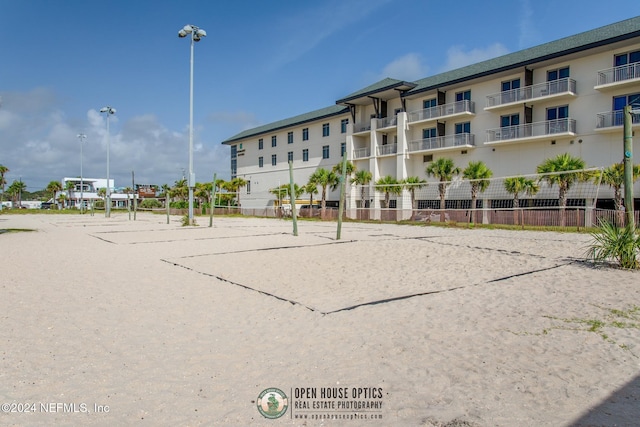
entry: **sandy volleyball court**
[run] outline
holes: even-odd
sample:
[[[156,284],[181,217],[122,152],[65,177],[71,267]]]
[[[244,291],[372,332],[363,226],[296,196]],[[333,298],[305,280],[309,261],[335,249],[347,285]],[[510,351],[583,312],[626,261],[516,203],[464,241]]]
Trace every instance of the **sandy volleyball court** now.
[[[640,418],[640,277],[637,272],[598,268],[582,261],[590,236],[573,234],[344,223],[340,242],[335,240],[336,223],[299,222],[299,236],[293,236],[291,222],[271,219],[216,218],[213,229],[208,227],[208,218],[198,218],[199,227],[183,228],[177,216],[167,225],[163,215],[141,214],[132,222],[125,213],[111,217],[63,215],[0,215],[0,229],[29,228],[35,232],[0,234],[1,275],[0,284],[0,384],[0,425],[122,425],[185,426],[206,425],[489,426],[520,426],[637,425]],[[272,420],[258,411],[259,396],[272,387],[286,394],[287,411]],[[266,392],[262,399],[280,396]]]

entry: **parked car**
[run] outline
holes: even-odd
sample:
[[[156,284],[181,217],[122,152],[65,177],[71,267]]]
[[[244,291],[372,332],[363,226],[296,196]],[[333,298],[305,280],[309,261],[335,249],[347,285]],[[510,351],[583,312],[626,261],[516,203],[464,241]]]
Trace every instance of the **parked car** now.
[[[49,202],[42,202],[40,208],[46,210],[51,209],[52,205],[54,205],[53,203]]]
[[[300,209],[299,210],[299,215],[302,217],[315,217],[320,216],[321,208],[320,206],[316,204],[312,205],[311,206],[307,204],[308,205],[301,205]]]

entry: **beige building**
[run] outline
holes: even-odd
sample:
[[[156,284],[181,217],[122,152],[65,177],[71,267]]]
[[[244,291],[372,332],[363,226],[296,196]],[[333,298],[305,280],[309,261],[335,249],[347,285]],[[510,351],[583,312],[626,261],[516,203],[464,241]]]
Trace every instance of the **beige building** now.
[[[471,161],[483,160],[497,177],[536,173],[536,166],[548,158],[564,153],[580,157],[590,166],[609,166],[623,159],[623,107],[628,104],[640,106],[640,16],[631,19],[486,61],[411,82],[388,78],[336,101],[336,105],[245,131],[224,141],[231,149],[231,173],[250,182],[241,194],[242,208],[257,208],[272,205],[274,198],[268,190],[289,182],[288,160],[293,160],[295,182],[302,185],[318,167],[331,168],[339,162],[344,149],[358,170],[370,170],[374,181],[388,174],[400,180],[413,175],[434,182],[425,172],[428,163],[442,156],[452,158],[461,169]],[[640,114],[633,114],[633,129],[640,129]],[[337,203],[338,193],[334,190],[327,199]],[[407,203],[407,197],[400,197],[395,208]],[[372,207],[379,207],[380,198],[371,198]],[[634,141],[634,151],[640,156],[639,142]],[[351,188],[351,207],[357,197]],[[637,184],[634,197],[640,198]]]

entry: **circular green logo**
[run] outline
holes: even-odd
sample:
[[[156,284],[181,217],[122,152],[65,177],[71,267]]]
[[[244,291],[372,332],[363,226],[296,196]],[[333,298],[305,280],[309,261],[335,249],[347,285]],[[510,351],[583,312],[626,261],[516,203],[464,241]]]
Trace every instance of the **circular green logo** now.
[[[272,419],[278,418],[286,413],[288,406],[288,398],[284,392],[277,388],[269,388],[262,391],[259,395],[257,401],[257,406],[258,410],[264,417]]]

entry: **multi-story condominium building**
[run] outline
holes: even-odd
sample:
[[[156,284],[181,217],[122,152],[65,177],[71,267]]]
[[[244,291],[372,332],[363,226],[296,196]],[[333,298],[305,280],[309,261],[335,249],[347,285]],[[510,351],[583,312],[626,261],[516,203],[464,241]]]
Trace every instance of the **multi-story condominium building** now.
[[[471,161],[484,161],[497,177],[536,173],[536,167],[546,159],[565,153],[582,158],[588,166],[609,166],[623,159],[623,107],[628,104],[640,107],[640,16],[620,22],[503,56],[411,82],[387,78],[336,101],[336,105],[241,132],[222,142],[231,147],[231,176],[244,178],[249,184],[243,189],[242,207],[264,207],[274,202],[268,190],[289,182],[288,161],[293,161],[295,183],[304,184],[318,167],[330,168],[339,163],[344,150],[358,170],[369,170],[373,176],[372,182],[383,176],[390,175],[399,181],[413,175],[434,182],[424,171],[429,163],[441,157],[451,158],[462,169]],[[640,114],[633,114],[633,129],[640,129]],[[327,199],[338,201],[338,191],[333,191]],[[380,206],[380,200],[371,200],[372,207]],[[640,153],[638,143],[634,142],[635,152]]]

